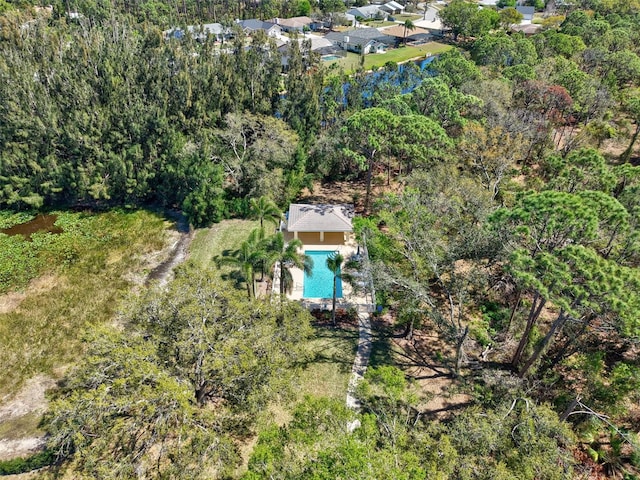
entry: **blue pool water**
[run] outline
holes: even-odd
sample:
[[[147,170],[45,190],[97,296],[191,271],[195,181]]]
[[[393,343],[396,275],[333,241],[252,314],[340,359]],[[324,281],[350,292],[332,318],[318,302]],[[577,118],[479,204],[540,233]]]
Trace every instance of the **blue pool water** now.
[[[327,259],[334,251],[305,251],[305,254],[309,256],[313,259],[313,269],[311,277],[305,274],[303,288],[303,298],[333,298],[333,273],[327,268],[326,263]],[[342,298],[342,283],[340,278],[338,278],[336,288],[336,298]]]
[[[326,55],[321,57],[321,59],[324,61],[331,61],[340,59],[342,57],[335,55]]]

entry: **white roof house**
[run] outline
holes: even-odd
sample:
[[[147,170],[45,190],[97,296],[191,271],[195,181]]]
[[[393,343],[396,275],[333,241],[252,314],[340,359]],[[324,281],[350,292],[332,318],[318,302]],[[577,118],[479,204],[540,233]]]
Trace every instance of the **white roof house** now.
[[[360,17],[364,19],[386,18],[388,14],[377,5],[367,5],[365,6],[352,8],[345,13],[350,14],[357,18]]]
[[[389,13],[394,14],[398,14],[402,13],[405,9],[406,8],[402,5],[392,0],[392,1],[386,3],[380,7],[381,9],[386,11]]]
[[[208,24],[186,26],[187,31],[191,34],[192,37],[198,40],[203,40],[209,36],[214,36],[219,41],[225,38],[229,38],[231,35],[231,29],[218,23],[210,23]],[[163,33],[166,38],[171,38],[180,39],[184,37],[185,33],[181,28],[174,27],[172,29],[164,31]]]
[[[320,204],[316,205],[302,204],[291,204],[287,216],[286,231],[294,233],[294,238],[298,238],[298,233],[303,232],[320,232],[320,241],[324,242],[324,232],[353,232],[352,220],[354,215],[354,206],[350,204]]]
[[[297,38],[297,42],[301,45],[305,41],[309,41],[311,44],[311,51],[319,53],[320,55],[333,54],[340,51],[341,49],[328,39],[317,35],[309,34]],[[281,60],[282,66],[286,68],[289,63],[289,43],[291,40],[287,37],[280,37],[287,40],[283,45],[277,46],[282,55]]]

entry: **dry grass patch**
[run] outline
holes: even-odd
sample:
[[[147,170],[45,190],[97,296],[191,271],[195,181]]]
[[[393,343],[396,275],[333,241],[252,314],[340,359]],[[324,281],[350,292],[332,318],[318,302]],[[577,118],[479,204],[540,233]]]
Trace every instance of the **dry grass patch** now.
[[[39,374],[52,374],[60,365],[74,364],[83,356],[82,335],[87,325],[107,322],[114,317],[122,301],[129,293],[132,284],[126,279],[130,273],[141,270],[144,255],[163,248],[166,239],[164,233],[170,224],[157,215],[145,211],[130,212],[115,211],[99,214],[59,212],[58,223],[64,230],[63,234],[42,236],[34,244],[44,271],[21,293],[12,293],[5,297],[3,313],[0,313],[0,363],[4,368],[0,383],[0,396],[15,393],[25,380]]]

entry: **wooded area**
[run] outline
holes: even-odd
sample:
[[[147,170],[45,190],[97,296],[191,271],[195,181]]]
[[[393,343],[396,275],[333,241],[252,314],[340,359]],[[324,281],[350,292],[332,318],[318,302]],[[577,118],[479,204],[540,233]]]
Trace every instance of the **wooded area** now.
[[[287,421],[264,424],[260,413],[290,396],[294,377],[311,362],[304,346],[314,334],[312,317],[296,303],[256,298],[255,278],[280,261],[304,267],[305,260],[281,235],[267,236],[258,229],[217,262],[235,266],[242,294],[210,269],[186,264],[166,291],[150,289],[126,304],[119,328],[89,327],[84,361],[66,373],[43,423],[54,465],[45,475],[69,472],[89,478],[429,478],[482,479],[640,478],[640,319],[640,158],[636,144],[640,129],[640,3],[634,0],[577,0],[556,15],[543,17],[541,30],[532,36],[511,32],[504,14],[460,0],[453,0],[439,12],[455,48],[439,56],[423,71],[413,63],[350,75],[325,68],[307,43],[290,42],[287,72],[275,43],[260,34],[227,42],[163,39],[160,25],[188,19],[219,19],[224,11],[267,17],[299,12],[303,2],[209,2],[55,5],[52,17],[32,15],[26,5],[0,2],[0,207],[20,212],[56,208],[164,207],[181,209],[195,227],[234,217],[257,217],[262,228],[313,182],[357,181],[355,235],[366,244],[379,307],[377,341],[396,339],[417,348],[420,332],[436,332],[440,350],[428,350],[412,367],[435,367],[470,399],[439,416],[424,408],[429,395],[388,349],[389,361],[372,366],[357,393],[363,407],[359,413],[318,395],[289,406]],[[22,287],[40,272],[44,261],[17,239],[0,235],[1,243],[30,261],[0,278],[3,291]],[[84,13],[74,21],[64,14],[70,7]],[[288,287],[287,270],[281,269],[281,295]],[[0,265],[11,265],[11,255],[3,256]]]

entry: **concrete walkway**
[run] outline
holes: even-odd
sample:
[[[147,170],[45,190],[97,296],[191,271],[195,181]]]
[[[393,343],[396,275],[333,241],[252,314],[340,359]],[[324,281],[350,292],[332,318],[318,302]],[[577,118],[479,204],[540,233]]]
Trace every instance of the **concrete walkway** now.
[[[362,304],[358,308],[359,330],[359,339],[358,346],[354,362],[352,368],[352,372],[347,391],[346,402],[347,407],[356,410],[360,408],[360,403],[355,394],[358,383],[362,380],[366,372],[372,348],[372,336],[370,320],[370,305]]]

